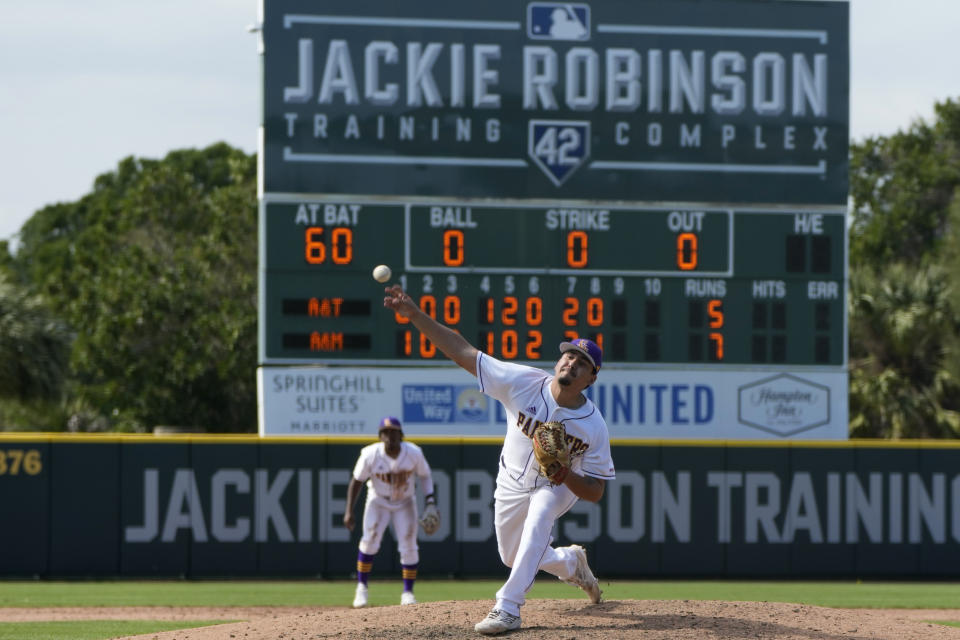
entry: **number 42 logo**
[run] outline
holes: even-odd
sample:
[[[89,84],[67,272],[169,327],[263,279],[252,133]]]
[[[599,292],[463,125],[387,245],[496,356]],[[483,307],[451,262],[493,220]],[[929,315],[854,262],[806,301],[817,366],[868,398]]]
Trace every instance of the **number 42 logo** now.
[[[590,129],[590,121],[542,120],[530,120],[529,124],[528,137],[528,154],[554,184],[559,187],[585,162],[589,155]]]

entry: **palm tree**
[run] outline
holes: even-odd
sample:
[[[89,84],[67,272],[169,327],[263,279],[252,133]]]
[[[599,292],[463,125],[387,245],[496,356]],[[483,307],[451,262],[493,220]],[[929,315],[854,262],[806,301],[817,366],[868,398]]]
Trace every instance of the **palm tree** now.
[[[31,297],[12,283],[0,272],[0,398],[24,401],[59,398],[65,377],[70,339],[67,328],[42,306],[38,298]]]
[[[950,282],[947,271],[942,266],[912,267],[898,263],[889,266],[881,275],[864,268],[854,271],[851,276],[850,315],[850,432],[852,437],[883,437],[887,438],[960,437],[960,414],[954,409],[960,386],[945,365],[952,337],[957,334],[958,323],[952,310]]]

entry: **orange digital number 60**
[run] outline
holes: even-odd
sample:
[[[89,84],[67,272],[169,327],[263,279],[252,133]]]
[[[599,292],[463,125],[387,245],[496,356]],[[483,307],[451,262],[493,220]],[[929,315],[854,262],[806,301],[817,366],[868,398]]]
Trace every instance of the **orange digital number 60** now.
[[[332,228],[330,236],[330,252],[333,263],[337,265],[346,265],[352,263],[352,229],[345,227]],[[312,226],[305,229],[305,261],[310,264],[323,264],[327,256],[327,246],[323,239],[324,227]]]

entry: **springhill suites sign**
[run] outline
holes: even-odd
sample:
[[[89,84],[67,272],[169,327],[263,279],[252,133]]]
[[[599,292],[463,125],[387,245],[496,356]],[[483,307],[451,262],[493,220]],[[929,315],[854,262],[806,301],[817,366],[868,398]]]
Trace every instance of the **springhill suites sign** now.
[[[840,204],[846,201],[848,118],[848,3],[842,2],[743,0],[563,3],[496,1],[485,3],[380,2],[321,3],[298,0],[272,0],[264,6],[264,192],[269,193],[325,193],[520,198],[711,201]]]

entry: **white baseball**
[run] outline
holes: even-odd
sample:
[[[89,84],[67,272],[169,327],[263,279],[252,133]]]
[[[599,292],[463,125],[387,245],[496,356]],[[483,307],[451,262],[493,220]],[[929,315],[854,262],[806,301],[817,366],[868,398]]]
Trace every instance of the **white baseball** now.
[[[392,273],[389,267],[381,264],[375,267],[372,274],[374,279],[378,282],[383,283],[387,282],[391,277]]]

